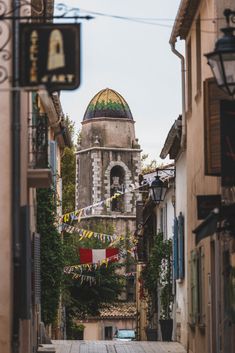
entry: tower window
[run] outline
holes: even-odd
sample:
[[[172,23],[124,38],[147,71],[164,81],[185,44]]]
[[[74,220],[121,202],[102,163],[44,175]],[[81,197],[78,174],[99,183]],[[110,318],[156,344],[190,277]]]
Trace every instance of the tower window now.
[[[111,169],[110,178],[110,193],[111,197],[117,194],[122,196],[118,196],[112,200],[111,206],[111,210],[113,211],[120,212],[124,212],[124,195],[120,195],[125,192],[124,191],[124,181],[125,173],[123,168],[119,166],[116,166]]]

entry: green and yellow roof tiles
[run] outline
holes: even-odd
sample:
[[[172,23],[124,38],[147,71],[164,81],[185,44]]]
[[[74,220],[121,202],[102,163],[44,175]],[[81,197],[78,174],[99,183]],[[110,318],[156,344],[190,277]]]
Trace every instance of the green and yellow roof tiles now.
[[[90,102],[85,113],[83,121],[85,120],[102,117],[119,118],[133,119],[130,109],[127,103],[121,95],[113,90],[107,88],[107,89],[102,90],[96,94]]]

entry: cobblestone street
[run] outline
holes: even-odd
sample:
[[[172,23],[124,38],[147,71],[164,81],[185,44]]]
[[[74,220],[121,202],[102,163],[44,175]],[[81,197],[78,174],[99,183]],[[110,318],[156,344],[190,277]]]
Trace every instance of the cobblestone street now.
[[[183,346],[178,343],[174,342],[145,342],[147,341],[138,342],[140,341],[132,342],[102,341],[53,341],[53,345],[54,345],[56,349],[56,353],[187,353]]]

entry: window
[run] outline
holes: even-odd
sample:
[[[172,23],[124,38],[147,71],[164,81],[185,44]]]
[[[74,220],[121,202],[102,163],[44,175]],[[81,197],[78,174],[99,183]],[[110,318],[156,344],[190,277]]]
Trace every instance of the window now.
[[[201,25],[200,16],[199,16],[196,21],[196,67],[197,71],[196,75],[197,83],[197,92],[198,94],[201,90]]]
[[[205,174],[210,175],[219,176],[221,173],[221,152],[220,129],[220,120],[221,108],[220,104],[221,100],[233,100],[219,88],[213,78],[209,78],[204,81],[204,122],[205,130],[204,128],[205,154]]]
[[[105,340],[112,340],[113,336],[113,330],[112,326],[106,326],[105,329]]]
[[[124,213],[124,195],[120,196],[117,196],[123,193],[125,192],[124,183],[125,173],[123,168],[119,166],[115,166],[111,169],[110,178],[110,195],[111,197],[117,195],[112,200],[111,206],[111,210],[113,211],[120,212]]]

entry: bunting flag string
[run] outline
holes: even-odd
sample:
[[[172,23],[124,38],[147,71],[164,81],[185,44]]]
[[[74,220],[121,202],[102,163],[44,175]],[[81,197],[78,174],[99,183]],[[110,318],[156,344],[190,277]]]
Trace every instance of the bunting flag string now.
[[[77,225],[71,225],[66,223],[62,223],[62,230],[66,231],[68,233],[72,234],[77,233],[75,234],[79,237],[79,241],[85,238],[91,239],[90,238],[94,237],[98,239],[102,242],[110,241],[109,247],[114,245],[118,243],[120,241],[125,240],[125,236],[124,235],[120,235],[114,234],[113,235],[102,233],[95,232],[90,230],[86,230],[81,228]],[[133,234],[129,239],[133,244],[134,245],[136,245],[138,241]]]
[[[62,215],[61,218],[63,223],[66,223],[71,222],[76,220],[79,223],[82,217],[83,217],[87,216],[92,209],[98,207],[100,207],[104,205],[109,205],[111,201],[123,195],[134,191],[148,184],[147,180],[141,185],[138,184],[140,183],[131,184],[130,187],[123,192],[118,192],[116,193],[112,196],[106,199],[96,203],[92,205],[90,205],[84,208],[67,213]]]
[[[113,235],[102,233],[95,232],[90,230],[86,230],[81,228],[80,229],[78,225],[71,225],[66,223],[62,223],[62,230],[67,231],[65,232],[72,234],[76,232],[80,239],[81,240],[85,238],[89,238],[94,237],[102,241],[103,242],[110,241],[114,240],[113,241],[117,242],[121,240],[124,240],[124,236],[122,235],[113,234]]]
[[[135,276],[137,272],[128,272],[130,273],[126,273],[125,272],[124,277],[134,277]]]
[[[82,285],[83,282],[89,282],[89,285],[96,284],[96,279],[95,277],[90,275],[86,275],[79,273],[71,271],[69,274],[72,275],[72,279],[75,280],[80,280]],[[123,274],[124,277],[134,277],[136,276],[136,272],[131,272]]]
[[[80,279],[81,281],[81,285],[84,281],[89,282],[89,283],[91,287],[92,282],[94,285],[96,282],[96,280],[94,276],[86,275],[79,274],[75,272],[71,272],[70,274],[72,275],[72,279]]]
[[[72,279],[79,280],[81,280],[81,285],[84,282],[89,282],[90,286],[93,284],[96,284],[96,280],[94,276],[89,275],[85,275],[78,273],[72,271],[71,273],[70,271],[70,275],[72,275]],[[130,272],[128,273],[124,273],[123,276],[126,277],[135,277],[136,273],[137,272]]]

